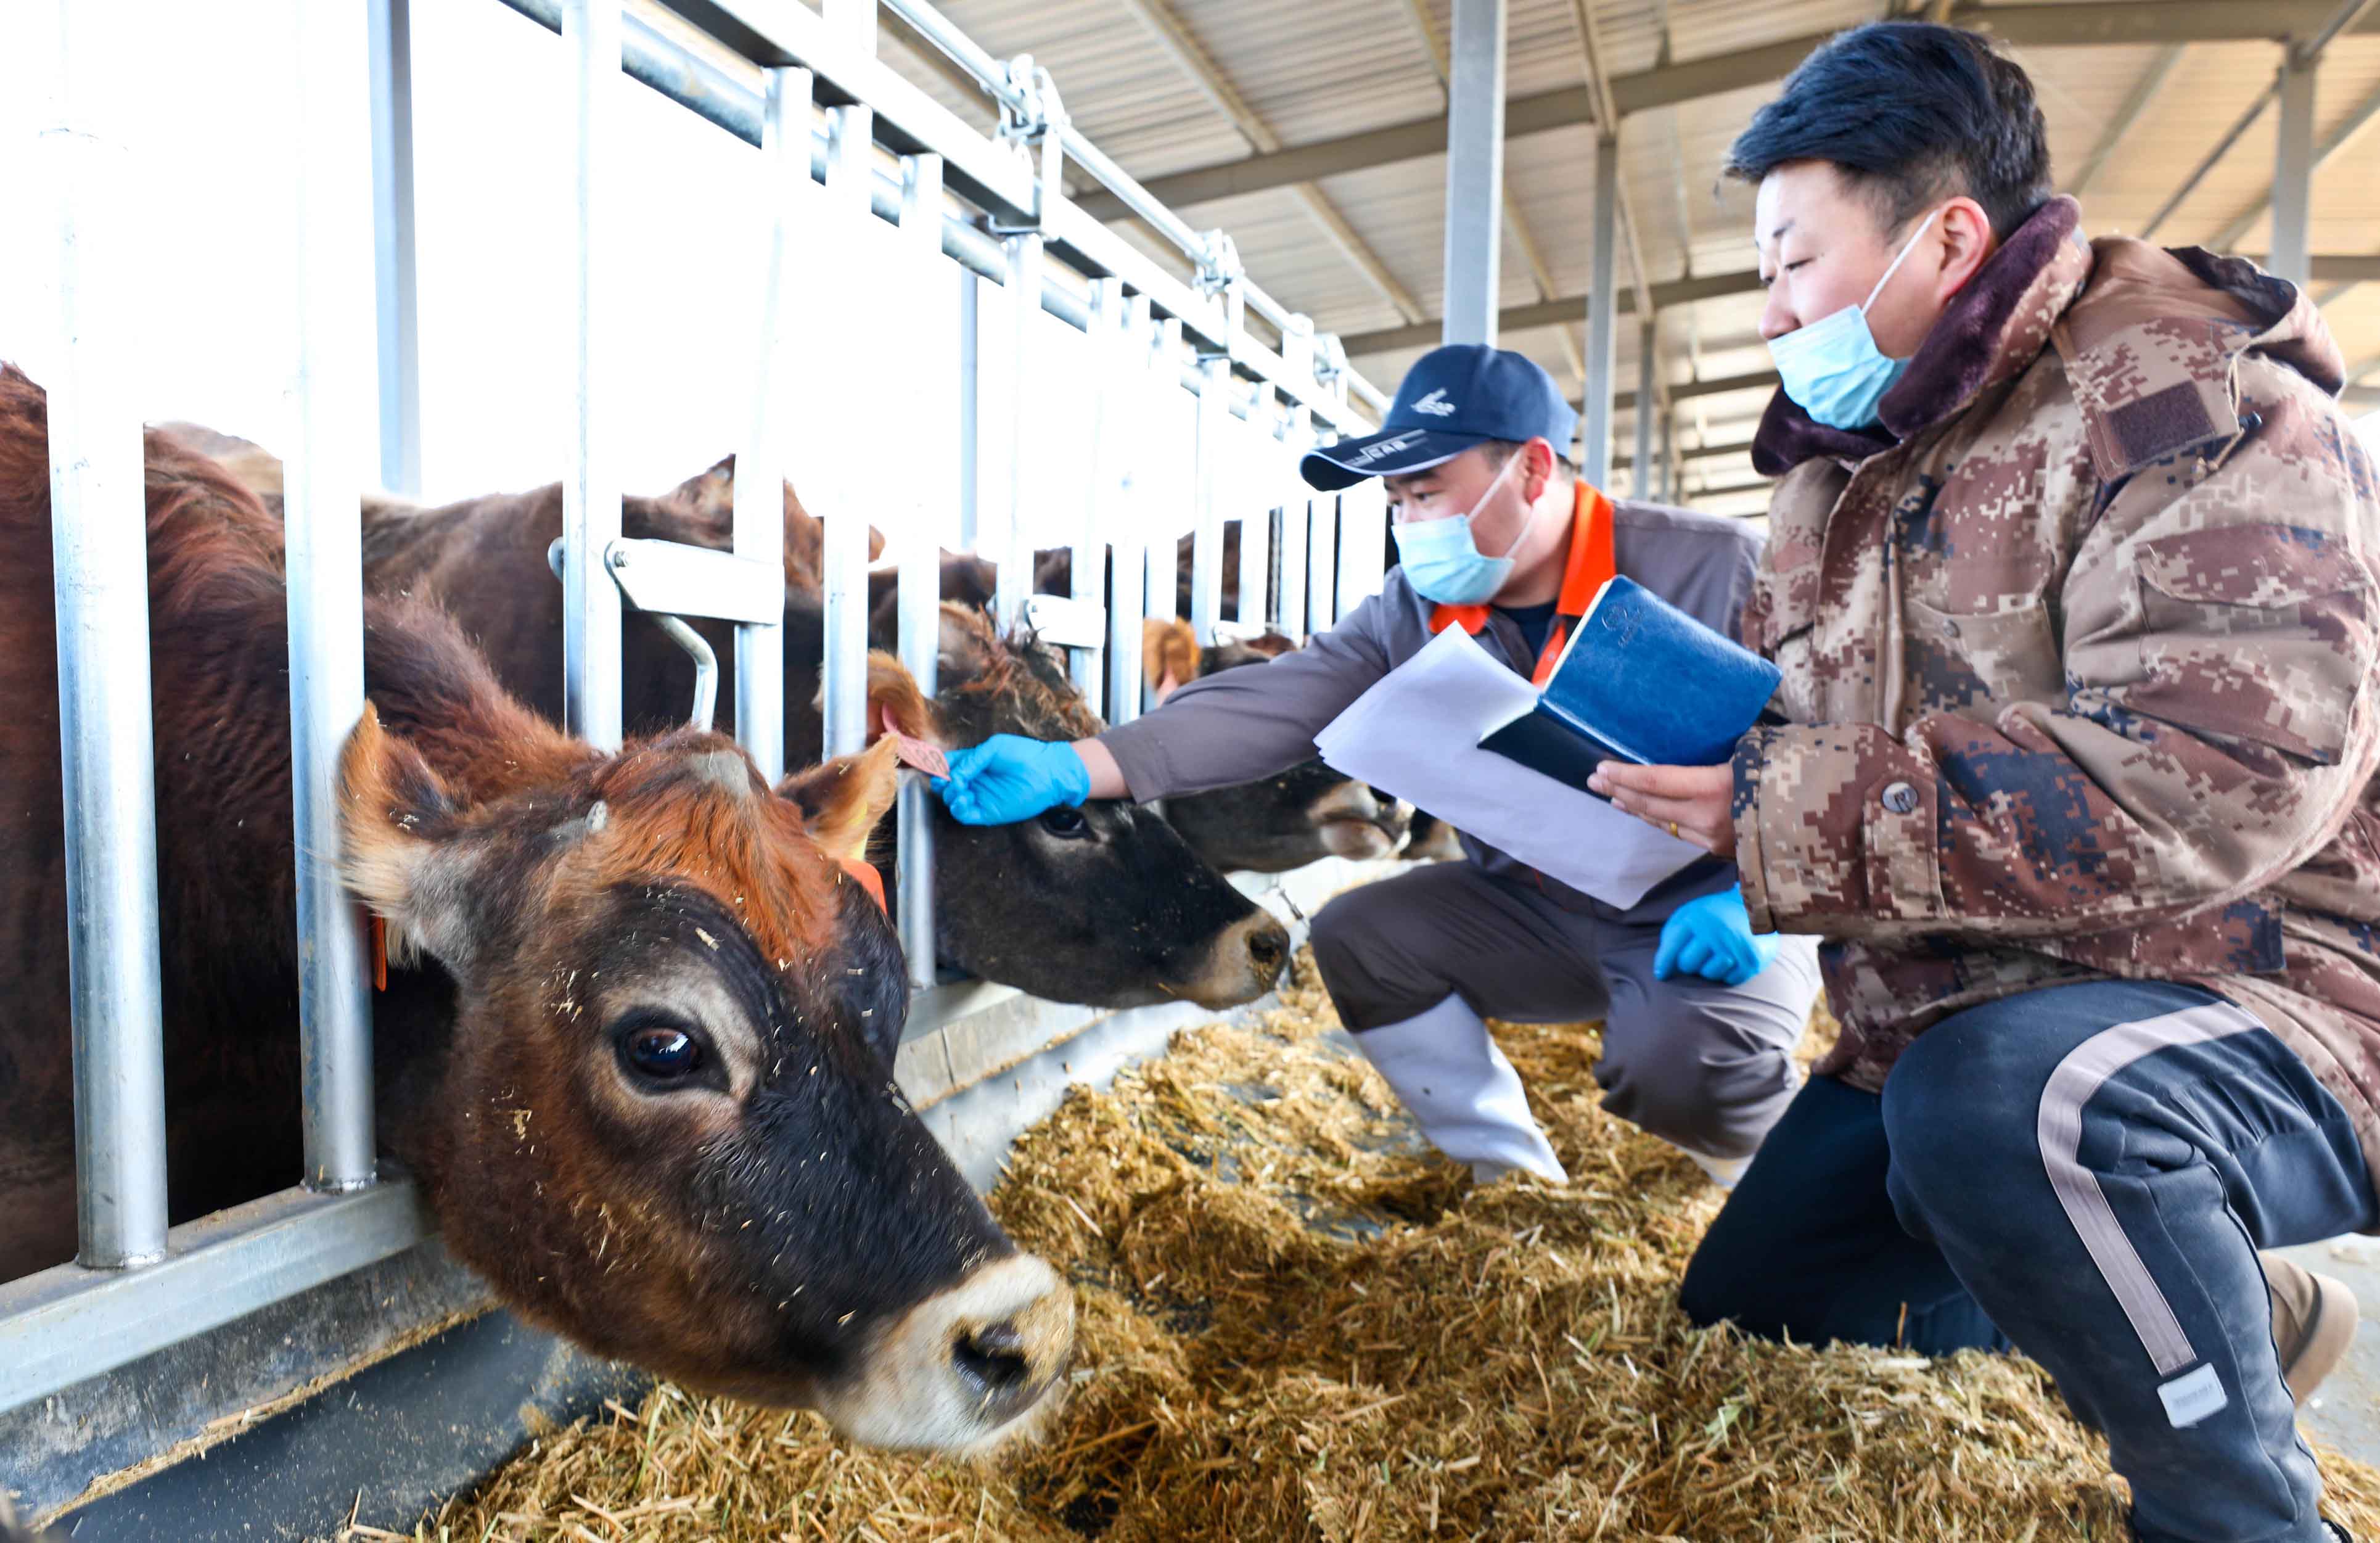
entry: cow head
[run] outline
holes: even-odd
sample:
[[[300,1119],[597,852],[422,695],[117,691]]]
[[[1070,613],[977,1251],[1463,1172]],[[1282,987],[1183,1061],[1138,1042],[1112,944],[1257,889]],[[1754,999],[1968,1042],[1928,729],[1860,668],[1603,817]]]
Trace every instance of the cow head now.
[[[1006,826],[961,826],[936,805],[937,926],[943,955],[972,973],[1055,1000],[1128,1007],[1180,999],[1218,1009],[1251,1001],[1270,989],[1289,957],[1289,938],[1281,925],[1195,854],[1165,820],[1127,801],[1101,799]],[[1101,726],[1049,652],[1025,639],[1002,639],[980,613],[949,603],[942,607],[939,693],[929,704],[898,662],[880,653],[871,659],[870,699],[878,722],[954,749],[1001,733],[1065,740],[1096,734]]]
[[[1166,799],[1165,816],[1200,856],[1220,869],[1284,872],[1333,855],[1365,861],[1391,855],[1405,832],[1409,806],[1311,759],[1259,782]],[[1228,669],[1262,663],[1296,647],[1279,633],[1198,648],[1189,624],[1175,618],[1149,618],[1144,625],[1144,669],[1152,696],[1160,703],[1183,684]]]
[[[1001,1440],[1048,1401],[1071,1355],[1072,1296],[1043,1262],[1016,1251],[903,1098],[889,1063],[906,1009],[905,969],[888,917],[845,868],[893,796],[892,747],[814,770],[772,791],[735,742],[709,731],[678,730],[604,757],[563,737],[501,745],[458,772],[451,729],[424,725],[419,747],[368,710],[343,754],[344,876],[384,921],[393,958],[432,957],[455,981],[452,1032],[415,1127],[391,1138],[422,1175],[450,1246],[525,1311],[587,1344],[698,1386],[764,1403],[818,1406],[848,1436],[880,1444],[969,1450]]]

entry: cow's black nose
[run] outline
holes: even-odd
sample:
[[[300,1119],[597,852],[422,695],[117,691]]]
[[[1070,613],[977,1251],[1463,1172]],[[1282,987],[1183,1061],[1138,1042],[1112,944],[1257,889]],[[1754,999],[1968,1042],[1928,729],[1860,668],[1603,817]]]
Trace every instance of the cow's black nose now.
[[[977,1329],[962,1336],[954,1346],[953,1358],[959,1368],[992,1394],[1004,1393],[1024,1384],[1031,1375],[1023,1335],[1014,1324],[1002,1323]]]

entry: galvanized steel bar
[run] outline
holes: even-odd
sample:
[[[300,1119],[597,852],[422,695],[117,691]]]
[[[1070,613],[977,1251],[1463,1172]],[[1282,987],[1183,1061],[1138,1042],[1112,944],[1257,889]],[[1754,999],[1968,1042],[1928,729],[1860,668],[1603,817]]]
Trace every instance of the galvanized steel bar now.
[[[1631,481],[1633,496],[1641,501],[1649,499],[1652,483],[1653,422],[1662,409],[1657,395],[1658,343],[1658,323],[1649,318],[1640,325],[1638,351],[1639,381],[1633,411],[1634,454]]]
[[[1608,136],[1597,139],[1591,282],[1587,323],[1586,374],[1581,426],[1580,469],[1590,486],[1604,490],[1609,480],[1616,374],[1617,299],[1618,294],[1617,234],[1619,175],[1618,141]]]
[[[1283,480],[1285,492],[1281,512],[1280,568],[1278,578],[1278,626],[1287,637],[1303,641],[1306,629],[1307,605],[1308,513],[1312,496],[1297,468],[1299,460],[1313,443],[1310,414],[1302,407],[1292,407],[1283,435],[1286,471]]]
[[[1675,427],[1675,411],[1664,410],[1660,417],[1659,476],[1658,499],[1664,504],[1673,503],[1678,462],[1674,447]]]
[[[1442,343],[1496,343],[1497,337],[1503,178],[1503,119],[1506,93],[1506,0],[1453,0],[1446,166]]]
[[[1172,538],[1172,520],[1161,516],[1162,512],[1179,507],[1173,502],[1174,489],[1161,473],[1148,479],[1148,495],[1144,529],[1149,533],[1144,559],[1144,610],[1148,616],[1172,620],[1180,615],[1178,542]],[[1168,319],[1155,327],[1149,337],[1149,417],[1155,440],[1164,440],[1184,348],[1184,330],[1178,319]],[[1194,382],[1201,379],[1195,364],[1189,367]],[[1161,528],[1169,533],[1163,536],[1156,534]]]
[[[1044,239],[1038,232],[1024,232],[1007,237],[1008,270],[1002,310],[1010,341],[1004,420],[1007,435],[1007,479],[999,516],[996,546],[995,617],[1004,632],[1026,625],[1026,602],[1034,589],[1034,546],[1028,524],[1029,491],[1026,479],[1040,420],[1036,363],[1039,308],[1019,298],[1038,293],[1044,261]]]
[[[1095,391],[1114,395],[1116,405],[1108,439],[1112,447],[1105,482],[1113,507],[1104,522],[1110,548],[1111,579],[1106,716],[1111,724],[1130,722],[1140,714],[1143,691],[1148,535],[1155,504],[1148,491],[1150,469],[1147,407],[1151,393],[1147,362],[1157,323],[1147,296],[1131,297],[1105,354],[1096,365]]]
[[[1222,515],[1220,484],[1231,369],[1229,359],[1218,357],[1202,360],[1197,406],[1193,486],[1193,545],[1190,618],[1197,642],[1202,648],[1215,643],[1215,623],[1219,620],[1221,586]]]
[[[1128,314],[1125,290],[1122,280],[1101,277],[1091,282],[1089,325],[1085,343],[1086,370],[1090,385],[1085,500],[1070,556],[1071,595],[1076,601],[1100,606],[1111,604],[1106,595],[1110,557],[1109,529],[1121,504],[1116,495],[1126,432],[1123,409],[1105,387],[1116,365]],[[1069,674],[1087,702],[1098,703],[1101,700],[1107,650],[1102,648],[1068,650]],[[1110,642],[1113,637],[1112,625],[1103,629]]]
[[[772,67],[764,80],[763,146],[757,171],[756,200],[767,222],[765,267],[755,357],[756,374],[735,485],[732,543],[735,553],[781,571],[784,559],[783,456],[795,374],[792,315],[800,245],[816,237],[811,215],[817,201],[809,176],[813,83],[808,70]],[[784,633],[781,610],[775,623],[738,623],[735,641],[736,735],[768,782],[776,784],[785,772],[784,698]]]
[[[566,264],[574,356],[571,427],[565,480],[565,723],[569,732],[605,750],[621,744],[622,602],[601,556],[620,532],[621,492],[614,454],[620,436],[613,404],[618,389],[612,346],[613,300],[606,279],[616,249],[610,165],[616,138],[621,55],[621,0],[564,0],[564,30],[572,86],[572,237]]]
[[[867,693],[868,518],[867,500],[857,495],[858,480],[847,472],[831,479],[820,515],[823,524],[824,652],[822,669],[824,753],[830,757],[856,754],[866,748],[868,734]],[[828,110],[832,148],[821,231],[814,237],[820,249],[834,252],[838,260],[821,296],[812,336],[823,331],[836,342],[856,335],[855,318],[865,246],[876,233],[868,228],[873,115],[866,106],[849,105]],[[852,425],[856,419],[856,404],[846,399],[829,405],[820,415],[823,422]],[[850,445],[834,445],[837,463],[847,469],[856,452]]]
[[[1355,485],[1340,494],[1340,560],[1338,578],[1337,615],[1342,619],[1380,589],[1386,567],[1387,532],[1386,490],[1377,478]]]
[[[1310,633],[1329,630],[1339,620],[1338,594],[1338,534],[1340,494],[1321,494],[1309,501],[1307,585],[1307,624]]]
[[[1242,627],[1259,626],[1266,623],[1270,570],[1270,508],[1276,484],[1270,477],[1270,451],[1277,442],[1278,425],[1271,413],[1272,393],[1269,384],[1259,383],[1248,403],[1245,418],[1248,433],[1242,455],[1250,462],[1229,482],[1241,528],[1240,559],[1236,575],[1236,621]]]
[[[99,8],[77,0],[47,0],[29,12],[37,30],[36,80],[52,88],[38,126],[55,200],[50,241],[58,294],[56,371],[48,383],[48,438],[65,828],[67,933],[71,999],[79,1259],[85,1267],[114,1269],[154,1262],[166,1249],[166,1181],[143,450],[129,323],[134,234],[128,158],[116,134],[117,43]]]
[[[2280,107],[2271,209],[2270,269],[2277,275],[2302,287],[2311,281],[2310,216],[2314,152],[2315,89],[2319,57],[2292,50],[2281,67],[2277,90]]]
[[[414,497],[420,492],[419,387],[412,131],[410,0],[369,0],[370,87],[380,440],[379,480],[383,489]]]
[[[0,1413],[18,1408],[400,1252],[431,1234],[434,1224],[412,1185],[387,1182],[350,1195],[326,1196],[294,1187],[161,1233],[163,1260],[138,1272],[98,1271],[72,1263],[0,1284]]]
[[[940,607],[939,549],[933,517],[959,466],[937,455],[933,466],[916,483],[917,492],[900,530],[896,608],[897,650],[926,699],[931,701],[939,690]],[[934,796],[922,775],[904,774],[897,801],[897,922],[913,989],[924,990],[936,984],[938,944],[934,886]],[[950,275],[941,266],[942,161],[930,153],[905,158],[902,244],[919,291],[929,294]],[[928,357],[949,342],[930,325],[941,308],[928,307],[918,312],[920,357]],[[941,443],[929,421],[925,443]],[[928,725],[905,723],[904,730],[924,734]]]
[[[370,336],[362,302],[370,286],[372,219],[368,188],[353,174],[371,146],[369,103],[351,90],[371,50],[364,10],[293,0],[295,107],[290,139],[295,159],[298,344],[293,433],[284,480],[305,1184],[334,1193],[364,1187],[375,1179],[370,1004],[362,914],[346,893],[338,871],[341,749],[364,709],[362,561],[358,501],[372,459],[362,438],[370,421]]]

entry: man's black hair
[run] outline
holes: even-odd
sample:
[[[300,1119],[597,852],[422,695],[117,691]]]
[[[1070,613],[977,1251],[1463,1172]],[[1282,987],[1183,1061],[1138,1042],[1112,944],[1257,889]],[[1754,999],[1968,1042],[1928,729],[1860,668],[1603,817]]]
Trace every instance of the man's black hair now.
[[[1896,233],[1931,204],[1964,193],[1982,205],[1997,236],[2005,239],[2053,194],[2045,121],[2025,72],[1973,31],[1930,22],[1876,22],[1840,33],[1808,56],[1786,80],[1779,96],[1761,108],[1728,152],[1727,175],[1755,185],[1780,165],[1807,159],[1832,163],[1870,200],[1888,234]]]

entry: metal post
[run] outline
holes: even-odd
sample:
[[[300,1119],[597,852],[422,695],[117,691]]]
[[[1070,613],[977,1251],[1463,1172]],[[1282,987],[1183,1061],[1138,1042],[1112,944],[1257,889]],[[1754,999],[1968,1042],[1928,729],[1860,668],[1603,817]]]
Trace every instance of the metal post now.
[[[55,181],[51,249],[56,266],[57,368],[48,385],[48,443],[56,624],[80,1263],[103,1270],[152,1263],[165,1253],[166,1199],[162,1027],[142,429],[135,399],[131,335],[132,188],[111,93],[121,89],[115,38],[99,8],[72,0],[32,6],[33,26],[56,30],[35,43],[55,92],[38,128]]]
[[[1503,173],[1503,117],[1505,103],[1506,0],[1453,0],[1447,141],[1443,343],[1493,343],[1497,341]]]
[[[1169,619],[1179,616],[1177,542],[1169,538],[1160,539],[1153,533],[1172,522],[1156,518],[1157,512],[1171,505],[1171,491],[1159,480],[1151,479],[1145,531],[1151,532],[1145,554],[1144,607],[1148,616]],[[1173,417],[1184,328],[1178,317],[1165,321],[1152,335],[1149,360],[1153,440],[1162,444],[1169,437],[1167,421]]]
[[[830,489],[831,504],[820,511],[823,526],[824,649],[822,669],[824,753],[830,757],[856,754],[867,747],[868,516],[866,501],[852,495],[856,481],[837,477]],[[845,258],[828,292],[856,298],[853,279],[875,234],[870,202],[873,113],[868,106],[849,105],[828,110],[830,146],[826,190],[825,245]],[[835,313],[826,318],[831,336],[853,335],[847,314]],[[855,453],[849,446],[835,446],[838,458],[845,462]],[[852,421],[848,414],[831,410],[828,421]]]
[[[621,492],[614,454],[620,437],[614,414],[609,273],[614,249],[609,170],[615,139],[622,58],[621,0],[563,0],[563,25],[573,85],[573,237],[567,264],[574,345],[574,400],[565,486],[565,727],[601,749],[615,748],[622,739],[622,649],[621,601],[603,555],[620,533]]]
[[[1658,343],[1658,322],[1649,317],[1640,323],[1638,388],[1633,410],[1634,440],[1631,484],[1633,496],[1640,501],[1649,500],[1652,484],[1653,453],[1653,424],[1660,406],[1657,400]]]
[[[756,169],[758,201],[769,223],[756,355],[756,377],[734,491],[732,547],[735,554],[780,570],[785,558],[783,448],[795,371],[791,310],[799,244],[811,234],[803,215],[813,207],[809,161],[813,80],[805,68],[770,68],[763,73],[762,151]],[[784,775],[784,633],[782,620],[775,624],[738,623],[735,633],[736,736],[771,785]]]
[[[1090,396],[1088,467],[1085,483],[1085,503],[1070,553],[1071,594],[1075,601],[1102,605],[1109,603],[1106,595],[1110,553],[1106,530],[1117,505],[1118,468],[1123,459],[1124,418],[1105,386],[1117,363],[1127,310],[1123,280],[1105,276],[1091,281],[1084,354],[1092,386]],[[1087,702],[1099,702],[1106,662],[1104,645],[1099,649],[1068,648],[1069,674]],[[1112,639],[1111,626],[1104,631]]]
[[[1105,483],[1115,506],[1105,523],[1111,554],[1106,715],[1111,724],[1127,723],[1140,715],[1143,689],[1148,533],[1155,503],[1148,491],[1148,404],[1153,391],[1146,366],[1157,323],[1148,296],[1132,296],[1117,330],[1110,334],[1108,351],[1097,365],[1096,389],[1105,392],[1111,383],[1123,412],[1109,427],[1113,456]]]
[[[927,700],[937,695],[940,633],[939,553],[933,514],[949,485],[948,463],[937,462],[933,474],[918,480],[919,494],[901,532],[897,600],[898,650]],[[923,990],[936,983],[939,939],[935,918],[933,795],[921,775],[903,776],[896,811],[898,925],[913,988]],[[930,294],[940,279],[944,164],[938,154],[918,154],[905,159],[901,237],[916,272],[919,293]],[[938,311],[925,308],[919,357],[928,357],[941,343],[932,323]],[[904,725],[921,732],[926,725]]]
[[[1196,640],[1202,648],[1216,642],[1214,626],[1220,615],[1221,583],[1221,502],[1219,484],[1221,468],[1222,439],[1229,416],[1227,393],[1231,377],[1229,358],[1216,356],[1200,361],[1193,488],[1194,509],[1191,619]]]
[[[371,141],[375,257],[381,486],[411,497],[420,493],[419,389],[414,210],[409,0],[370,0]]]
[[[984,280],[973,271],[954,264],[958,288],[958,390],[959,521],[956,541],[959,551],[979,554],[984,468],[981,463],[980,329],[983,324],[982,298]]]
[[[1260,627],[1267,620],[1270,544],[1270,513],[1274,484],[1268,473],[1272,469],[1269,454],[1278,434],[1272,413],[1273,387],[1268,383],[1258,383],[1250,400],[1245,420],[1251,465],[1232,480],[1232,501],[1238,504],[1242,538],[1236,580],[1236,621],[1242,627]]]
[[[1013,338],[1008,385],[1008,475],[996,549],[995,617],[1003,633],[1025,625],[1027,600],[1034,589],[1034,546],[1029,530],[1027,473],[1034,458],[1027,448],[1038,426],[1035,343],[1041,320],[1038,301],[1044,264],[1044,238],[1037,230],[1006,237],[1007,273],[1002,299]]]
[[[1340,561],[1337,614],[1342,619],[1380,588],[1385,570],[1387,526],[1386,490],[1376,478],[1350,488],[1341,494]]]
[[[1284,434],[1287,494],[1281,507],[1281,567],[1279,577],[1279,627],[1287,637],[1303,641],[1306,628],[1307,604],[1307,522],[1311,496],[1297,468],[1300,458],[1313,443],[1310,408],[1301,404],[1293,408]]]
[[[2292,48],[2281,67],[2278,87],[2280,107],[2272,200],[2270,271],[2303,288],[2311,280],[2309,225],[2313,160],[2314,103],[2318,58],[2302,56]]]
[[[1311,499],[1308,505],[1307,625],[1310,632],[1329,631],[1340,615],[1337,604],[1338,531],[1340,494],[1323,494]]]
[[[1619,180],[1617,139],[1605,135],[1597,139],[1594,236],[1585,358],[1586,372],[1582,425],[1581,473],[1591,487],[1606,489],[1609,484],[1615,392],[1618,262],[1616,257]]]
[[[1665,504],[1673,503],[1677,467],[1674,446],[1675,412],[1664,408],[1660,416],[1659,474],[1658,500]]]
[[[364,708],[362,558],[358,501],[371,457],[362,438],[370,421],[371,341],[361,304],[371,271],[372,208],[353,170],[371,144],[369,105],[351,90],[370,52],[367,17],[361,9],[294,0],[296,104],[291,139],[296,165],[298,358],[293,400],[296,420],[284,480],[305,1182],[320,1191],[364,1188],[375,1179],[370,1007],[362,917],[338,873],[340,750]]]

